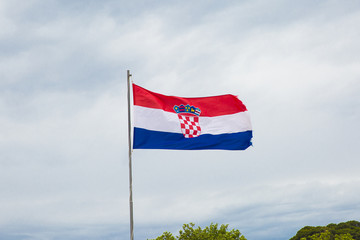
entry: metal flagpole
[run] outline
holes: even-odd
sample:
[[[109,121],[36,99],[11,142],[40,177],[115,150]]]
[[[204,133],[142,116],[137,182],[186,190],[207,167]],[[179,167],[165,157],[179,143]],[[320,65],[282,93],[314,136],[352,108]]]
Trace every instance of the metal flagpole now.
[[[132,76],[129,70],[127,70],[127,81],[128,91],[127,95],[128,99],[128,130],[129,150],[129,186],[130,194],[129,198],[130,212],[130,240],[134,240],[133,221],[133,206],[132,187],[132,141],[131,134],[132,136],[131,117],[131,99],[130,95],[131,85],[130,77]]]

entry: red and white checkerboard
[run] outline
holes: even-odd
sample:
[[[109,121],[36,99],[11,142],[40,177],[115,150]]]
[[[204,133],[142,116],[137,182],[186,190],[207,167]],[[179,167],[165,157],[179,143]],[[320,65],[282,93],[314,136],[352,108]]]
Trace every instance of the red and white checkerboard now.
[[[182,132],[185,138],[190,138],[197,137],[199,136],[201,132],[201,128],[199,124],[199,118],[198,116],[194,116],[182,115],[178,114],[179,119]]]

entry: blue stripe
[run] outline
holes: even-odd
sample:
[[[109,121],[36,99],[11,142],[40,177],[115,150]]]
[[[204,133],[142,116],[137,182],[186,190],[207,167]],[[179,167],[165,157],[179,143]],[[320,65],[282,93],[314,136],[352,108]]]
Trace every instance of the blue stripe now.
[[[154,131],[134,127],[134,136],[133,149],[162,149],[185,150],[217,149],[228,150],[244,150],[251,146],[252,131],[241,132],[237,133],[221,134],[218,135],[204,134],[194,138],[185,138],[183,134],[177,133],[173,133]]]

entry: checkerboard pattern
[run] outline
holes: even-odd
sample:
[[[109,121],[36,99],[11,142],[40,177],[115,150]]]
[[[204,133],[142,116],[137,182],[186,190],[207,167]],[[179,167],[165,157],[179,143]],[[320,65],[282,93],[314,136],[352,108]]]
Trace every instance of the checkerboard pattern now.
[[[201,128],[199,124],[199,117],[197,116],[190,116],[182,115],[178,114],[179,119],[182,132],[185,138],[192,138],[197,137],[199,136],[201,132]]]

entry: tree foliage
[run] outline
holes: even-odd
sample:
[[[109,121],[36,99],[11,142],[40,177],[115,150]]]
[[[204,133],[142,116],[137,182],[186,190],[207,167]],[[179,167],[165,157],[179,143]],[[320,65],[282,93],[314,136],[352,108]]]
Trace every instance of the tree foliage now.
[[[233,230],[228,230],[228,225],[222,224],[219,228],[219,225],[211,223],[211,225],[203,229],[199,226],[200,227],[195,228],[195,223],[183,224],[182,230],[179,231],[179,235],[175,237],[169,232],[165,232],[160,236],[152,240],[246,240],[246,238],[241,234],[239,230],[231,229]]]
[[[315,240],[332,240],[330,239],[339,240],[354,240],[350,234],[349,233],[345,234],[339,234],[341,235],[335,234],[334,238],[333,239],[331,234],[327,229],[326,231],[321,233],[317,233],[313,235],[306,238],[306,237],[301,238],[301,240],[308,240],[306,239]]]
[[[354,221],[349,221],[337,224],[330,224],[326,226],[316,226],[318,227],[307,226],[299,230],[295,236],[289,240],[360,240],[360,222]]]

